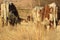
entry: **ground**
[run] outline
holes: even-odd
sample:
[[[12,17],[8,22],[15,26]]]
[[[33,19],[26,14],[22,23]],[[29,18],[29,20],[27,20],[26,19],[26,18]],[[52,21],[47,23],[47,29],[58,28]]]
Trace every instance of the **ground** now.
[[[21,24],[18,24],[14,26],[9,25],[9,26],[0,27],[0,40],[60,40],[60,31],[57,29],[50,29],[49,31],[44,28],[46,27],[43,27],[43,25],[39,23],[37,24],[32,23],[34,22],[27,22],[29,23],[25,22],[21,22]]]

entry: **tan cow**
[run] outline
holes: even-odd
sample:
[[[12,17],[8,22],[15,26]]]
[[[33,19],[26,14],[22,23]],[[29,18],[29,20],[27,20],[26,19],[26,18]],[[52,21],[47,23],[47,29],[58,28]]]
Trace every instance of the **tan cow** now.
[[[1,4],[1,16],[4,23],[5,25],[7,21],[7,18],[9,10],[9,6],[8,2],[6,3]]]
[[[34,23],[37,23],[37,21],[41,21],[41,15],[42,11],[40,11],[44,8],[42,7],[35,7],[32,12],[33,17],[34,21]]]

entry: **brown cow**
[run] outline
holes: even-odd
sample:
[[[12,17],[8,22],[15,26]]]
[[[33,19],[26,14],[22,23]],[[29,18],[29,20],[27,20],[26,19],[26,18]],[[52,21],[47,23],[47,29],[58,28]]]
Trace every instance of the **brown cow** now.
[[[44,13],[44,18],[48,18],[49,20],[49,15],[50,9],[48,5],[45,5],[44,10],[45,10]]]

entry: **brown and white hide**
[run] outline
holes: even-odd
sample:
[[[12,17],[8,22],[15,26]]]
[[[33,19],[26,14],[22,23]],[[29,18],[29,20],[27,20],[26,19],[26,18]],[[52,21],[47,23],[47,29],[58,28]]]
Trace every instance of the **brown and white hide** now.
[[[57,11],[56,10],[57,10],[57,7],[55,3],[49,4],[49,7],[52,8],[52,11],[50,9],[51,13],[53,16],[52,17],[53,17],[53,21],[54,21],[54,27],[56,26],[56,20],[57,20]],[[51,17],[50,17],[51,18]],[[51,19],[52,20],[52,19]]]
[[[50,9],[48,5],[45,5],[44,10],[45,10],[44,13],[44,18],[48,18],[49,20],[49,15]]]
[[[49,4],[49,8],[53,10],[52,11],[50,10],[53,16],[57,19],[57,14],[58,8],[55,3],[51,3],[53,4]]]

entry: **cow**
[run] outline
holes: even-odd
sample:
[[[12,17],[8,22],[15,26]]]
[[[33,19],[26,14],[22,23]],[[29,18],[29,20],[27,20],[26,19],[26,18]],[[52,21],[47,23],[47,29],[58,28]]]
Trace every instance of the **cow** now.
[[[57,18],[57,7],[55,3],[54,2],[50,4],[49,3],[50,13],[50,17],[49,21],[50,19],[50,24],[53,24],[55,28],[56,24]]]
[[[14,4],[12,3],[10,3],[9,6],[9,13],[7,19],[9,23],[13,25],[19,23],[21,19],[20,18],[17,10]]]
[[[43,7],[35,7],[32,11],[32,12],[34,23],[38,23],[36,22],[41,21],[42,16],[41,16],[43,12],[42,11]]]

